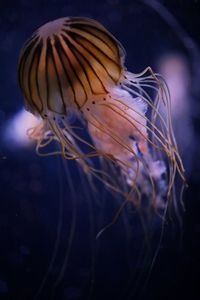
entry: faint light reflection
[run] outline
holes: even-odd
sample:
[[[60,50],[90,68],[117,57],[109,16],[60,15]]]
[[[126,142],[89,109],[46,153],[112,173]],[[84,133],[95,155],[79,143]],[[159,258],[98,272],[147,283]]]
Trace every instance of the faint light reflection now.
[[[40,121],[40,119],[38,119],[30,113],[24,109],[22,109],[17,113],[15,114],[13,118],[10,119],[7,123],[7,125],[4,132],[4,137],[5,141],[8,146],[13,147],[13,143],[15,147],[25,147],[29,146],[33,144],[33,141],[29,138],[27,134],[27,130],[31,128],[36,126]]]
[[[162,75],[166,81],[170,91],[171,101],[171,113],[173,126],[178,146],[181,153],[185,162],[187,172],[191,169],[192,161],[192,153],[194,150],[194,131],[192,123],[192,106],[193,100],[191,96],[191,77],[188,63],[186,59],[181,54],[175,53],[171,53],[160,58],[158,62],[158,70]],[[190,155],[188,157],[188,150],[190,151]]]

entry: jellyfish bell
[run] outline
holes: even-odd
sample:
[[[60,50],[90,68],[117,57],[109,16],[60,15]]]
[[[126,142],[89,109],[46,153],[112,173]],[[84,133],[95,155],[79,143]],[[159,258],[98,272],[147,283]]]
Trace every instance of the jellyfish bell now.
[[[48,23],[39,28],[25,44],[21,52],[18,71],[20,86],[25,99],[25,105],[29,111],[42,117],[42,124],[34,129],[29,133],[37,142],[37,149],[43,148],[54,140],[58,141],[60,145],[60,152],[64,158],[77,161],[81,166],[86,174],[99,179],[110,189],[136,204],[140,206],[142,197],[148,198],[149,207],[157,208],[172,200],[176,201],[174,195],[174,184],[177,174],[184,181],[184,169],[177,149],[170,118],[170,98],[166,84],[160,75],[155,73],[149,67],[139,74],[135,74],[128,72],[124,65],[125,52],[119,41],[99,23],[91,19],[80,17],[69,17],[56,20]],[[91,139],[81,137],[66,118],[70,111],[83,121]],[[118,170],[118,176],[111,167],[109,172],[105,170],[102,163],[100,169],[94,167],[92,157],[98,157]],[[159,106],[161,102],[165,108],[165,117],[159,113]],[[82,149],[83,144],[91,149],[85,153]]]
[[[22,51],[19,66],[19,80],[21,88],[25,96],[25,101],[30,110],[43,115],[43,117],[51,115],[66,115],[67,111],[74,107],[79,111],[84,105],[100,95],[104,95],[112,87],[118,82],[122,71],[121,65],[123,60],[124,54],[123,48],[111,35],[105,28],[96,21],[85,18],[62,18],[46,24],[37,30],[30,40],[27,41]]]

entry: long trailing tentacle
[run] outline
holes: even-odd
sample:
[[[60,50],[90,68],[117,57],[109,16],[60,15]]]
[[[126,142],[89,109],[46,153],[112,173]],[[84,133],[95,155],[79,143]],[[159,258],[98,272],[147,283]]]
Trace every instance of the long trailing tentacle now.
[[[28,134],[30,138],[37,140],[37,144],[36,149],[37,153],[41,156],[62,155],[65,159],[70,160],[76,160],[81,166],[87,176],[96,178],[104,184],[108,188],[112,191],[126,198],[130,198],[127,193],[117,186],[114,178],[104,171],[100,169],[96,169],[93,165],[91,160],[87,159],[94,157],[101,157],[115,165],[120,162],[118,162],[104,153],[97,151],[95,147],[89,142],[82,138],[73,130],[74,128],[63,121],[62,122],[62,126],[59,126],[56,122],[45,119],[37,127],[29,129]],[[44,153],[43,149],[48,147],[53,141],[57,141],[60,145],[60,149],[56,151],[50,151],[52,152],[45,151]],[[77,141],[85,144],[90,147],[91,151],[87,153],[83,153],[77,143]],[[135,185],[135,190],[138,196],[135,198],[139,199],[141,196],[139,191]]]
[[[155,156],[161,155],[156,150],[160,142],[160,137],[164,144],[164,152],[166,156],[164,158],[168,160],[168,189],[167,198],[172,200],[174,204],[175,210],[178,211],[177,206],[176,196],[175,190],[175,186],[174,182],[178,174],[183,182],[183,187],[186,183],[186,181],[184,172],[185,172],[181,158],[179,153],[174,135],[172,126],[171,113],[171,106],[170,93],[167,85],[163,77],[159,73],[154,73],[152,69],[149,67],[142,72],[138,74],[133,74],[125,71],[124,78],[121,83],[122,87],[134,96],[139,97],[148,105],[151,111],[151,115],[150,120],[147,121],[151,128],[146,127],[148,131],[151,135],[151,142],[157,146],[151,149]],[[151,99],[151,98],[145,89],[151,89],[156,95],[155,99]],[[166,116],[161,115],[160,108],[161,103],[165,108],[165,112]],[[180,194],[180,197],[182,197],[182,190]],[[179,214],[177,211],[177,215]]]
[[[152,69],[149,67],[139,74],[132,74],[128,72],[126,73],[125,77],[128,78],[128,83],[125,79],[125,84],[122,86],[126,89],[131,93],[142,98],[143,102],[144,101],[150,106],[152,115],[149,121],[151,125],[154,124],[153,129],[159,132],[159,128],[155,125],[158,118],[161,125],[164,133],[166,129],[166,140],[170,142],[169,145],[170,149],[173,150],[177,158],[177,163],[180,164],[180,175],[184,180],[184,168],[180,156],[178,152],[175,138],[173,133],[171,117],[171,108],[170,93],[166,83],[163,77],[159,73],[154,73]],[[143,87],[147,87],[155,90],[157,93],[155,100],[151,99]],[[159,106],[161,102],[165,105],[166,109],[166,113],[167,117],[165,122],[163,117],[159,111]],[[131,85],[135,88],[133,89],[128,88],[128,85]],[[151,74],[147,76],[142,76],[147,72]]]

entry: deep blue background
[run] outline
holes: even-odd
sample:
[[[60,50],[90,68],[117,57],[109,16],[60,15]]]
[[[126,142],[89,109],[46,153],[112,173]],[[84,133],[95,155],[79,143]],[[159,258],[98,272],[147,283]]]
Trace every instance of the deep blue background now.
[[[36,28],[50,20],[65,16],[86,16],[96,19],[105,25],[123,44],[127,52],[126,65],[131,72],[139,72],[149,65],[155,66],[156,59],[162,54],[172,51],[177,51],[183,54],[190,64],[192,83],[190,92],[195,102],[190,104],[197,106],[197,112],[193,119],[195,134],[195,150],[192,154],[188,147],[188,156],[194,156],[188,177],[189,188],[185,194],[186,211],[183,217],[183,226],[181,230],[169,222],[166,226],[162,246],[147,283],[147,271],[159,238],[160,224],[158,220],[153,223],[155,233],[152,238],[152,249],[145,250],[149,257],[145,264],[142,249],[143,231],[138,217],[132,212],[125,211],[116,224],[104,233],[96,243],[95,236],[101,228],[111,220],[119,205],[112,196],[103,191],[100,185],[97,195],[89,193],[87,184],[82,182],[74,163],[67,164],[75,190],[71,191],[61,162],[57,157],[41,158],[36,155],[34,149],[17,149],[13,146],[9,147],[0,138],[0,299],[33,299],[39,288],[49,265],[56,242],[56,238],[59,237],[55,259],[38,299],[52,299],[61,300],[88,299],[90,294],[92,299],[137,299],[140,295],[140,299],[197,299],[200,294],[199,282],[200,270],[200,195],[199,191],[200,179],[199,144],[200,122],[198,115],[198,103],[200,99],[198,70],[199,63],[176,34],[159,16],[156,12],[139,1],[121,1],[115,0],[99,1],[75,0],[55,1],[1,0],[0,5],[0,131],[2,135],[7,121],[22,107],[23,101],[17,80],[17,65],[20,48],[24,42]],[[160,1],[169,9],[196,44],[200,47],[200,2],[191,0],[170,1]],[[60,281],[55,286],[68,249],[71,249],[66,270]],[[72,239],[72,248],[69,247],[70,225],[76,224]],[[86,193],[82,186],[86,187]]]

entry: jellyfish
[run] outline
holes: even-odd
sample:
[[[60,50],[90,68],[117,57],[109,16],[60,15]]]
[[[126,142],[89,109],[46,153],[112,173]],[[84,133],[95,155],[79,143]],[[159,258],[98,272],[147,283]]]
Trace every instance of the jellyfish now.
[[[176,177],[183,183],[185,182],[184,167],[178,151],[171,123],[171,108],[169,90],[162,76],[148,67],[139,74],[129,72],[125,66],[125,51],[121,43],[103,26],[97,21],[83,17],[65,17],[50,22],[37,29],[24,45],[21,51],[18,70],[19,84],[24,97],[26,109],[33,114],[41,119],[40,124],[28,131],[28,135],[37,142],[36,151],[42,155],[60,154],[67,160],[74,160],[79,164],[90,181],[98,178],[113,194],[121,196],[127,201],[140,208],[144,202],[148,209],[160,209],[172,202],[177,207],[175,184]],[[55,140],[58,144],[60,149],[51,153],[43,151]],[[75,117],[79,122],[80,126],[73,124],[71,116]],[[159,109],[161,103],[164,108],[164,115]],[[83,134],[81,128],[85,128],[88,134]]]

